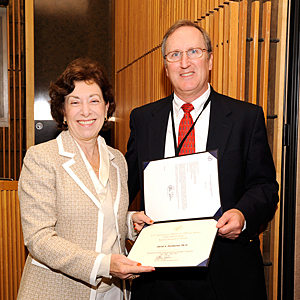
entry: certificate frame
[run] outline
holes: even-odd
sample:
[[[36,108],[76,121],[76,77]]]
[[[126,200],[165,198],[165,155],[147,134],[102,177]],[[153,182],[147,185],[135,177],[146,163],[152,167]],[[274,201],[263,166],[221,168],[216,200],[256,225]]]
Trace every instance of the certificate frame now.
[[[216,224],[217,220],[213,218],[201,218],[203,219],[179,220],[162,222],[158,222],[143,228],[130,251],[128,258],[141,263],[145,266],[152,266],[158,268],[183,267],[208,267],[217,232]]]
[[[218,230],[216,225],[222,211],[220,198],[218,168],[218,150],[213,150],[181,156],[155,160],[144,163],[144,188],[145,212],[155,223],[144,227],[133,246],[128,257],[145,265],[157,267],[207,267]]]
[[[145,212],[148,216],[156,222],[193,219],[221,217],[222,212],[219,185],[218,162],[218,149],[215,150],[205,151],[181,156],[171,157],[144,162],[144,170],[143,174],[144,190]]]
[[[9,94],[8,87],[8,56],[7,33],[7,11],[6,7],[0,7],[0,87],[0,127],[9,127],[9,109],[8,92]]]

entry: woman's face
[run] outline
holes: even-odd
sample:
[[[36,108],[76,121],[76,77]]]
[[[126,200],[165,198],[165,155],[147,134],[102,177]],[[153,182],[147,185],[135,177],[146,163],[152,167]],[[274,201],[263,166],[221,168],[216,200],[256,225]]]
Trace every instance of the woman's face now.
[[[65,119],[67,122],[70,133],[77,141],[82,142],[97,138],[99,132],[103,125],[109,105],[105,103],[102,92],[99,86],[94,82],[76,81],[74,91],[65,97]]]

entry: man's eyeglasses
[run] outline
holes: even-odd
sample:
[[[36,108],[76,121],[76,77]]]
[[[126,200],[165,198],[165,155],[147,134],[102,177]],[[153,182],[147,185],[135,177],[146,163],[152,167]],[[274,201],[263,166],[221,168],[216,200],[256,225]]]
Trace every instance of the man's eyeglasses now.
[[[172,51],[165,55],[164,54],[164,59],[171,63],[180,61],[184,52],[186,52],[188,57],[193,60],[201,58],[203,56],[203,52],[207,51],[206,49],[198,48],[192,48],[185,51]]]

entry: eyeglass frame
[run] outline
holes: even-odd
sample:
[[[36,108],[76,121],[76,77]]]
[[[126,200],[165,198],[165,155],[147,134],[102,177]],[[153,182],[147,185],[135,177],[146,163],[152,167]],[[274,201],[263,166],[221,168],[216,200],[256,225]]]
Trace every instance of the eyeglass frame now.
[[[188,53],[188,51],[195,49],[200,49],[202,51],[202,55],[200,57],[196,58],[190,58],[188,54],[187,53],[188,58],[193,60],[198,59],[202,57],[204,52],[207,51],[208,53],[208,50],[206,49],[204,49],[200,47],[195,47],[193,48],[189,48],[191,49],[181,51],[177,50],[171,51],[166,54],[165,54],[163,58],[170,63],[172,63],[179,62],[182,58],[184,52]],[[180,58],[178,60],[174,61],[169,61],[167,58],[167,56],[171,53],[173,52],[179,52],[180,54]]]

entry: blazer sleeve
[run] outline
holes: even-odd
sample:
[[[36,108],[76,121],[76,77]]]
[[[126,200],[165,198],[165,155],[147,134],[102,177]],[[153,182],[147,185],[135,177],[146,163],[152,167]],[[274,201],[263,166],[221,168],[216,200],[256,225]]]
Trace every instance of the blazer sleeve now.
[[[276,175],[275,168],[271,152],[268,143],[264,117],[262,109],[259,107],[254,123],[251,133],[247,156],[245,162],[245,191],[243,195],[235,206],[238,209],[244,214],[247,224],[247,230],[251,239],[258,234],[261,226],[271,220],[274,215],[279,198],[278,197],[278,184],[276,180]]]
[[[50,157],[49,151],[40,151],[41,148],[34,146],[29,149],[25,157],[19,181],[19,186],[18,190],[20,203],[21,216],[24,239],[25,244],[33,258],[47,267],[61,272],[90,284],[95,285],[100,281],[96,278],[98,269],[104,254],[98,253],[94,251],[82,248],[79,244],[73,243],[66,238],[62,238],[56,230],[56,224],[58,223],[56,203],[57,198],[56,183],[56,175],[58,168]]]

